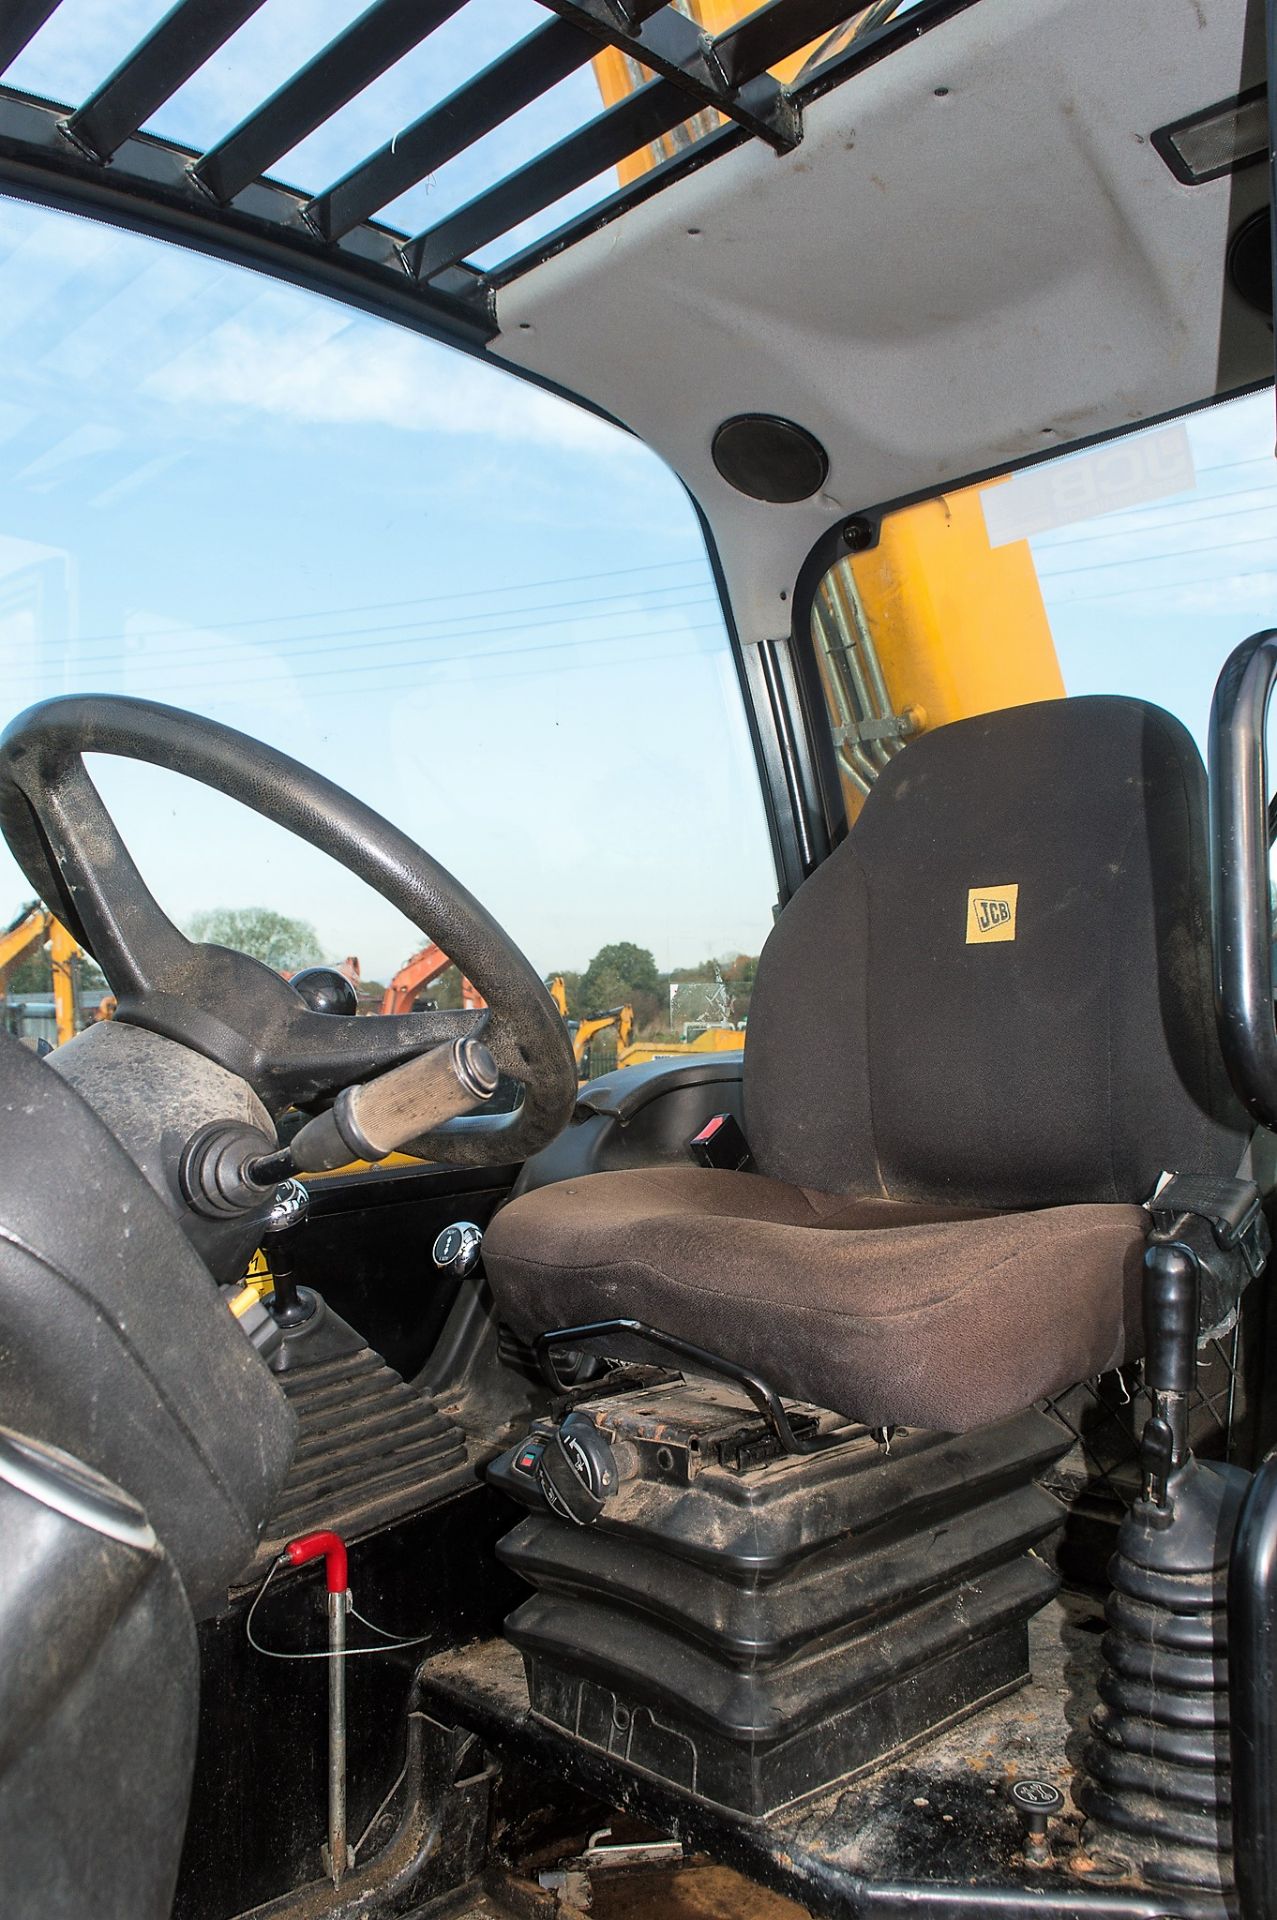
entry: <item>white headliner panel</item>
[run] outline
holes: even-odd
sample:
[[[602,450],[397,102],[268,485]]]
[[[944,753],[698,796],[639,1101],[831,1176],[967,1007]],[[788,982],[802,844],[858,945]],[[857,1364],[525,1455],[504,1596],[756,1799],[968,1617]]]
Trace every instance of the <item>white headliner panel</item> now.
[[[598,401],[662,454],[687,482],[713,526],[743,638],[756,640],[788,629],[781,599],[818,534],[839,517],[1228,391],[1271,372],[1272,333],[1223,290],[1225,242],[1244,212],[1265,199],[1262,167],[1192,188],[1179,184],[1146,139],[1150,131],[1234,93],[1260,76],[1242,64],[1246,0],[983,0],[809,106],[803,144],[781,158],[754,141],[682,180],[515,282],[500,295],[498,354]],[[709,442],[720,420],[745,410],[779,413],[814,431],[831,455],[827,492],[801,506],[768,507],[739,496],[713,471]]]

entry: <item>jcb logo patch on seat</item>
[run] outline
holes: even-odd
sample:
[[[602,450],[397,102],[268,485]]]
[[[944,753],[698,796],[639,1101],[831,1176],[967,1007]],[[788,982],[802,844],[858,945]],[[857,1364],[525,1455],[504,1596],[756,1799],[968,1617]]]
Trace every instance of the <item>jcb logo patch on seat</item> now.
[[[1016,936],[1016,917],[1018,893],[1018,883],[1006,885],[971,888],[968,894],[966,944],[972,944],[1015,941]]]

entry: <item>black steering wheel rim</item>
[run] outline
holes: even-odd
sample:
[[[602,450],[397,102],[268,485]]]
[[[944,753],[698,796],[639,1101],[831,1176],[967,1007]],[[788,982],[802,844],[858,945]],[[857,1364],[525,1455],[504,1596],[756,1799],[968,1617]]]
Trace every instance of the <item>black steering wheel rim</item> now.
[[[480,1030],[502,1072],[523,1083],[524,1102],[513,1114],[463,1118],[410,1146],[424,1157],[471,1166],[522,1159],[548,1142],[567,1122],[577,1088],[570,1039],[544,984],[520,950],[466,888],[411,839],[349,793],[285,754],[215,721],[166,705],[123,696],[85,695],[52,699],[26,709],[0,734],[0,829],[33,888],[101,967],[118,1001],[116,1017],[192,1047],[248,1080],[270,1111],[323,1104],[341,1089],[436,1045]],[[355,1020],[311,1011],[282,977],[249,956],[186,939],[158,906],[134,864],[83,762],[89,752],[131,759],[181,772],[285,828],[356,874],[446,951],[487,1000],[489,1013],[424,1012]]]

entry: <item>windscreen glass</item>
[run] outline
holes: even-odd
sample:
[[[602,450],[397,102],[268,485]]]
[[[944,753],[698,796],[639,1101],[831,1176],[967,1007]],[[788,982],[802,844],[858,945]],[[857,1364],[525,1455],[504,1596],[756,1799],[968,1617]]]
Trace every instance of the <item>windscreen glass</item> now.
[[[547,980],[557,979],[570,1022],[630,1007],[629,1047],[691,1044],[710,1027],[739,1046],[753,962],[770,921],[776,881],[736,674],[699,527],[681,485],[632,437],[492,367],[340,306],[179,249],[11,201],[0,201],[0,425],[5,471],[0,518],[0,656],[6,720],[31,703],[62,693],[127,694],[186,708],[268,741],[352,791],[426,847],[497,917]],[[189,934],[248,949],[285,973],[316,959],[348,966],[365,1009],[460,1004],[460,977],[414,960],[436,931],[411,925],[334,864],[181,774],[99,758],[91,768],[161,906]],[[4,972],[6,1024],[28,1036],[53,1033],[49,944],[38,941]],[[6,852],[0,852],[0,928],[24,919],[33,889]],[[619,1016],[601,1027],[581,1073],[616,1064]],[[86,960],[80,965],[81,1018],[91,1018],[109,990]]]

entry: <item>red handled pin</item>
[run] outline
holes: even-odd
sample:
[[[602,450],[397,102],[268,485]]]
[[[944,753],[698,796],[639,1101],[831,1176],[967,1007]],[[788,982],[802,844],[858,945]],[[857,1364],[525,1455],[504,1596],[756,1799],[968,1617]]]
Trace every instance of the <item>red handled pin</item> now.
[[[329,1765],[328,1870],[335,1886],[339,1884],[351,1860],[347,1849],[345,1655],[346,1651],[346,1620],[349,1603],[347,1549],[342,1537],[330,1530],[320,1530],[287,1543],[279,1559],[297,1567],[322,1557],[325,1563],[327,1589],[329,1661]]]

